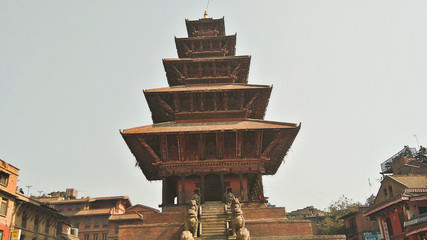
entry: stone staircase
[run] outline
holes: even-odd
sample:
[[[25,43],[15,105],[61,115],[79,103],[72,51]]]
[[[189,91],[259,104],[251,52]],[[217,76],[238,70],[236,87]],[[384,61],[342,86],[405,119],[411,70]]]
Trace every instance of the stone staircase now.
[[[224,209],[224,204],[221,202],[205,202],[202,206],[201,212],[199,220],[201,228],[200,231],[200,236],[196,239],[207,239],[205,240],[211,239],[224,240],[228,239],[227,236],[227,224],[226,226],[227,215]]]

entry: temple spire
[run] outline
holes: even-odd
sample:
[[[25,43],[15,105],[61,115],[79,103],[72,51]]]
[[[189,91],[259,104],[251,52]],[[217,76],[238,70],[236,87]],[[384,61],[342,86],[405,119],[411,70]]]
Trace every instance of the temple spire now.
[[[208,16],[207,10],[205,10],[204,15],[204,17],[205,19],[209,17]]]

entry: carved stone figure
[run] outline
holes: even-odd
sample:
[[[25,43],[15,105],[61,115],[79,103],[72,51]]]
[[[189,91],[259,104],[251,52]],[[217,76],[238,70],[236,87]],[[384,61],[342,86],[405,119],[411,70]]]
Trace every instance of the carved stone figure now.
[[[249,232],[246,228],[242,227],[244,228],[240,228],[238,232],[237,230],[237,235],[236,240],[250,240],[250,236]]]
[[[191,200],[197,201],[196,202],[197,206],[200,206],[201,200],[199,193],[199,190],[197,189],[193,191],[195,192],[194,193]]]
[[[184,230],[186,231],[190,231],[195,238],[197,234],[198,222],[197,213],[194,209],[190,208],[191,209],[188,209],[184,224]]]
[[[180,240],[194,240],[192,233],[189,231],[183,231],[180,236]]]
[[[241,212],[241,206],[240,202],[238,198],[234,198],[232,201],[231,205],[231,209],[232,215],[235,215],[236,210],[239,209]]]
[[[232,214],[231,222],[231,226],[233,234],[233,235],[237,235],[236,234],[240,229],[245,227],[245,221],[244,219],[242,210],[240,208],[236,208],[235,210],[235,214]]]
[[[190,203],[190,209],[192,209],[196,211],[197,213],[198,205],[196,201],[197,200],[191,200]]]
[[[231,205],[232,202],[235,197],[233,193],[232,192],[232,188],[228,188],[226,193],[225,196],[225,201],[227,205]]]

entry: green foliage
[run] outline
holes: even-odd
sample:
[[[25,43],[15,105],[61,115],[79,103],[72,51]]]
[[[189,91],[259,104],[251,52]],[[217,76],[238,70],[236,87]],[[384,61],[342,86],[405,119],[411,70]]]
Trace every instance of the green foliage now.
[[[328,208],[328,212],[326,217],[319,223],[318,228],[319,234],[324,235],[344,234],[345,232],[344,220],[340,218],[349,213],[357,211],[359,207],[363,205],[359,202],[353,203],[352,200],[343,195],[338,200],[331,203]]]

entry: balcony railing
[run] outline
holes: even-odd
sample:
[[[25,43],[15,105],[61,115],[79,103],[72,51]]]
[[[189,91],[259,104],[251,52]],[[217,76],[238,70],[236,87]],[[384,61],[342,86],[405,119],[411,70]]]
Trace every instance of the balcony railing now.
[[[404,227],[406,227],[422,223],[427,222],[427,213],[423,213],[425,214],[422,214],[418,216],[414,217],[409,220],[404,222]]]
[[[409,157],[414,157],[417,153],[417,152],[416,148],[411,148],[407,146],[404,147],[404,148],[382,163],[381,164],[381,170],[382,172],[386,172],[387,170],[391,169],[393,163],[396,158],[404,154],[405,156],[409,155]]]

